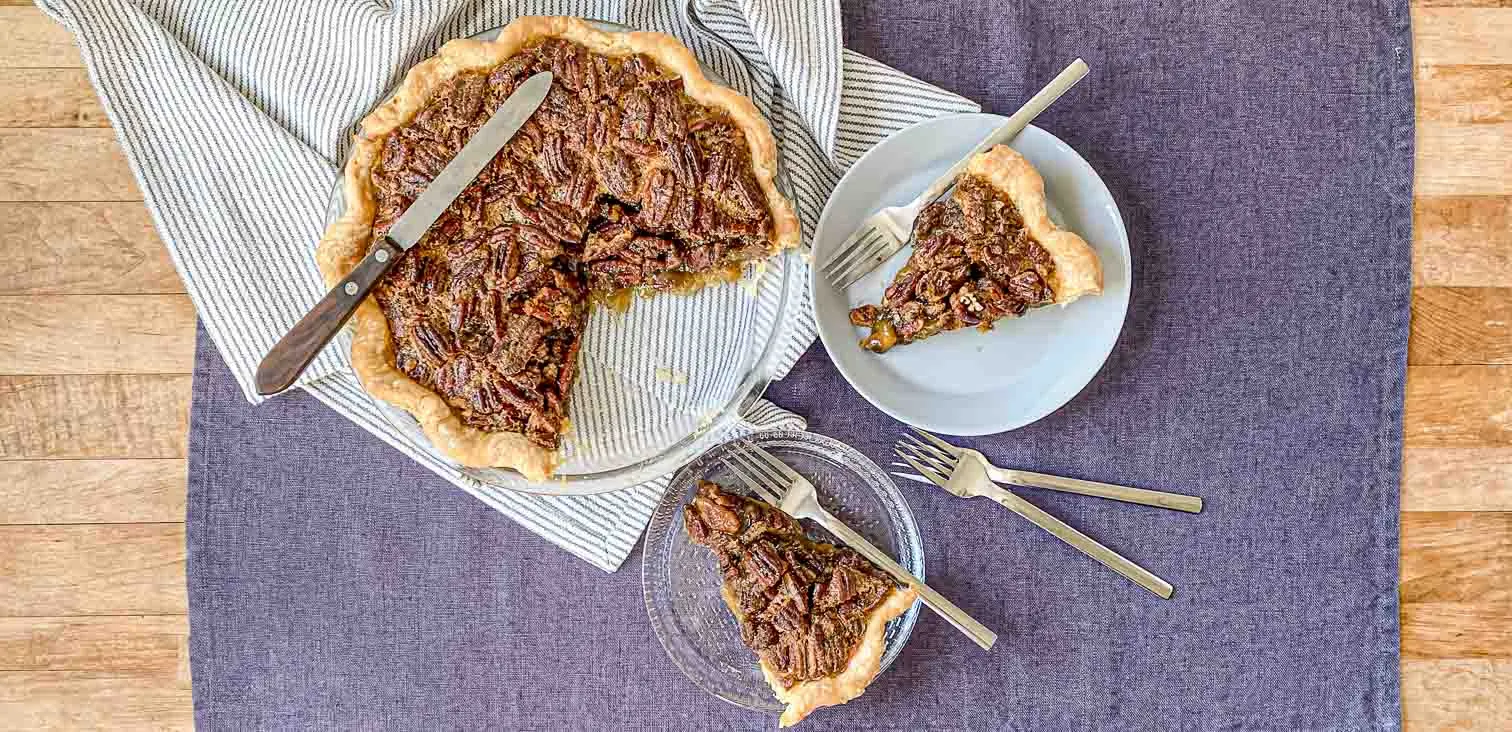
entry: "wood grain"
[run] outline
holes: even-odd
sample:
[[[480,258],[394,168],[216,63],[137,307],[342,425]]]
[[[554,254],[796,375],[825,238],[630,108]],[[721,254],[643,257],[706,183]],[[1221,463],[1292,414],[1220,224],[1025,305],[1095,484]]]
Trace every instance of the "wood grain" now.
[[[1512,514],[1496,512],[1403,513],[1401,521],[1402,552],[1400,570],[1400,595],[1403,604],[1434,602],[1491,604],[1512,602]]]
[[[193,728],[192,692],[187,685],[166,681],[157,674],[123,674],[87,671],[83,672],[0,672],[0,718],[15,729],[106,730],[189,730]]]
[[[1404,657],[1460,659],[1467,658],[1512,658],[1512,602],[1489,603],[1406,603],[1401,608],[1401,640]]]
[[[1416,288],[1413,294],[1409,363],[1419,365],[1512,364],[1512,288]]]
[[[0,129],[0,201],[138,201],[142,200],[126,159],[110,129]]]
[[[1512,366],[1438,366],[1420,365],[1408,368],[1403,443],[1408,447],[1475,447],[1512,446]]]
[[[70,33],[34,6],[0,7],[0,68],[82,67],[82,59]]]
[[[1403,454],[1403,474],[1401,490],[1401,508],[1405,511],[1512,511],[1512,448],[1406,448]]]
[[[1512,66],[1452,66],[1420,66],[1416,72],[1417,106],[1418,119],[1439,122],[1478,123],[1512,122]]]
[[[187,609],[184,580],[185,558],[184,525],[175,524],[106,524],[55,526],[0,526],[0,616],[48,616],[144,614],[185,614]]]
[[[1402,664],[1403,715],[1406,728],[1412,730],[1469,730],[1505,728],[1504,722],[1512,719],[1512,662],[1500,660],[1404,660]]]
[[[0,68],[0,98],[6,101],[0,105],[0,127],[15,128],[48,127],[108,127],[109,121],[91,85],[87,72],[82,69],[12,69]]]
[[[1512,64],[1512,13],[1505,8],[1491,7],[1487,8],[1417,8],[1412,12],[1415,60],[1418,65],[1457,65],[1466,64],[1485,65]]]
[[[109,616],[0,618],[0,671],[93,671],[149,674],[175,678],[187,664],[189,626],[186,617],[181,615]]]
[[[1415,170],[1415,196],[1466,195],[1512,195],[1512,123],[1482,124],[1469,124],[1423,121],[1417,124],[1417,154]]]
[[[0,296],[0,374],[112,374],[143,373],[186,374],[192,371],[196,317],[192,303],[183,295],[49,295],[41,296]]]
[[[186,461],[179,459],[127,459],[119,460],[0,460],[0,524],[134,523],[139,522],[182,522],[185,518],[186,482]]]
[[[20,376],[0,377],[0,458],[184,458],[191,377],[164,375],[109,375],[101,376]]]
[[[1418,286],[1459,286],[1512,287],[1512,196],[1420,197],[1415,200],[1414,279]]]
[[[0,295],[35,294],[178,294],[185,290],[144,206],[141,202],[72,203],[0,202],[0,251],[5,254],[7,266],[0,269]]]

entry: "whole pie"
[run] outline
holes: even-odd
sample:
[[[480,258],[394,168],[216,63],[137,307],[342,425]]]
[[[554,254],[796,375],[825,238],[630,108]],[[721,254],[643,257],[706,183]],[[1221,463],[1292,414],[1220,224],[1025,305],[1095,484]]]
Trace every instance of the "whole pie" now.
[[[795,520],[769,504],[728,493],[712,482],[703,481],[684,512],[685,530],[692,541],[713,551],[721,573],[723,599],[738,621],[743,642],[757,654],[763,674],[776,696],[788,706],[779,720],[782,727],[795,724],[820,707],[846,703],[861,694],[880,670],[886,623],[909,609],[918,595],[912,588],[900,588],[885,574],[853,550],[810,540]]]
[[[864,305],[850,311],[851,324],[871,329],[860,345],[878,353],[946,331],[973,326],[988,331],[995,321],[1053,303],[1066,304],[1082,296],[1101,293],[1103,272],[1096,254],[1080,236],[1057,228],[1047,214],[1043,181],[1031,164],[1011,148],[999,145],[972,157],[949,197],[924,207],[915,223],[915,244],[911,256],[885,291],[881,305]]]
[[[353,366],[368,391],[411,412],[441,452],[464,465],[510,467],[539,482],[555,469],[588,311],[594,302],[627,306],[629,293],[690,292],[710,283],[738,280],[746,266],[797,244],[799,231],[791,205],[775,188],[776,147],[770,129],[749,100],[706,79],[693,55],[675,38],[657,33],[606,33],[572,17],[525,17],[510,23],[494,41],[457,40],[411,70],[393,97],[363,119],[344,178],[345,211],[321,239],[317,260],[329,285],[340,281],[522,81],[541,70],[554,72],[553,85],[540,108],[415,246],[389,272],[354,316]]]

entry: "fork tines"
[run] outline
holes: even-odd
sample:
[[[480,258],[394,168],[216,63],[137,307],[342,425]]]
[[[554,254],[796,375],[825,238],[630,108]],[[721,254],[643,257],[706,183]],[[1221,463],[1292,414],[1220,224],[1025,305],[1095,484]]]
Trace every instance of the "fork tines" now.
[[[844,289],[871,270],[869,263],[883,260],[902,245],[889,232],[869,219],[843,243],[836,252],[823,266],[823,275],[838,289]]]
[[[781,500],[790,485],[800,476],[783,462],[760,447],[748,442],[736,442],[725,461],[725,465],[751,490],[770,504],[780,507]]]

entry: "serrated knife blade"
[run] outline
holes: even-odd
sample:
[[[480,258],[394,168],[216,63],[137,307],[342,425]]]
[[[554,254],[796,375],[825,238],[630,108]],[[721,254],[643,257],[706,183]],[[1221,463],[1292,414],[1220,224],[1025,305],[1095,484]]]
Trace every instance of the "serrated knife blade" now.
[[[508,97],[390,228],[386,235],[374,242],[372,250],[296,324],[268,353],[260,364],[254,381],[260,395],[270,395],[289,388],[351,316],[371,289],[405,252],[417,243],[464,189],[468,186],[541,105],[552,86],[553,75],[543,71],[527,79]]]

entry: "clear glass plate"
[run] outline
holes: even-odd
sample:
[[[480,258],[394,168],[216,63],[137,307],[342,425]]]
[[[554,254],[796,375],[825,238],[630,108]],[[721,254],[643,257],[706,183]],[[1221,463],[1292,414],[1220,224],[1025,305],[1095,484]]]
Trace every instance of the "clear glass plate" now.
[[[537,494],[584,495],[621,489],[663,476],[710,447],[770,383],[780,344],[797,301],[801,267],[790,250],[768,259],[763,270],[750,266],[740,285],[718,285],[689,296],[669,295],[636,301],[626,314],[595,307],[584,336],[578,380],[568,409],[572,427],[563,444],[564,464],[550,482],[533,484],[512,470],[461,467],[438,453],[411,414],[377,398],[371,400],[387,424],[410,446],[486,485]],[[326,216],[327,224],[340,216],[344,206],[339,179],[331,189]],[[705,327],[669,333],[666,325],[675,319],[685,322],[694,315]],[[780,159],[777,186],[793,199]],[[628,31],[625,25],[591,20],[606,31]],[[722,39],[703,30],[707,39],[738,53]],[[494,38],[499,28],[472,36],[482,41]],[[619,366],[611,373],[601,365],[612,360]],[[705,65],[704,72],[717,82],[722,78]]]
[[[722,464],[730,444],[715,448],[677,472],[654,513],[645,535],[643,551],[643,593],[649,620],[660,642],[677,667],[700,688],[726,701],[755,711],[776,712],[783,709],[764,680],[755,655],[741,642],[737,623],[720,596],[720,576],[710,551],[689,541],[683,528],[682,514],[700,479],[713,481],[733,492],[746,493],[743,484]],[[746,440],[766,449],[814,483],[821,503],[842,521],[882,549],[922,581],[926,575],[919,531],[906,500],[887,475],[873,462],[846,444],[809,432],[781,431],[754,435]],[[919,615],[917,603],[887,626],[882,670],[886,670],[901,652]],[[804,525],[811,538],[836,544],[836,540],[823,529],[805,520]]]

